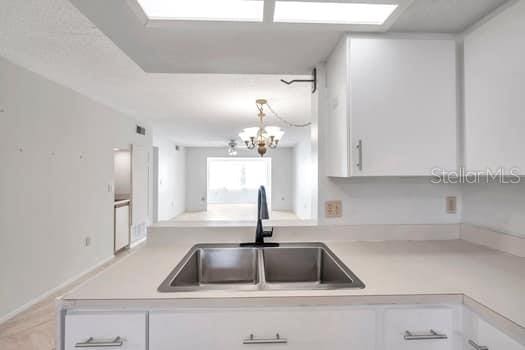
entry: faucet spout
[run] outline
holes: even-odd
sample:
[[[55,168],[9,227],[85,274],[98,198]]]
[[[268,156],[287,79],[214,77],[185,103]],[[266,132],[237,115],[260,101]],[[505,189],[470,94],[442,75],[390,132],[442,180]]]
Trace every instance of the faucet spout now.
[[[258,191],[258,207],[257,218],[265,220],[269,219],[268,207],[267,204],[266,191],[264,186],[260,186],[259,190]]]

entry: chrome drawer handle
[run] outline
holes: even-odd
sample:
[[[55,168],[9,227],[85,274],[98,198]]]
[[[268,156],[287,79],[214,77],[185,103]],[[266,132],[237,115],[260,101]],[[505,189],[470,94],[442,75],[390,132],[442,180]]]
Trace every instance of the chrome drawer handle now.
[[[479,345],[473,341],[471,340],[469,340],[468,343],[470,345],[475,349],[478,350],[488,350],[490,349],[486,346],[483,346]]]
[[[356,147],[356,148],[358,151],[358,160],[356,164],[357,169],[360,171],[364,170],[363,169],[363,144],[362,140],[358,140]]]
[[[96,340],[92,337],[91,337],[84,342],[80,342],[75,344],[75,348],[93,348],[114,347],[121,347],[123,344],[122,337],[118,336],[112,340]]]
[[[435,331],[431,329],[429,333],[427,334],[416,334],[409,331],[405,331],[404,339],[407,340],[425,340],[444,339],[448,339],[448,336],[444,334],[440,334]]]
[[[280,333],[277,333],[275,338],[257,338],[252,334],[250,334],[249,338],[243,340],[243,344],[249,345],[256,344],[285,344],[289,341],[285,338],[281,338],[279,334]]]

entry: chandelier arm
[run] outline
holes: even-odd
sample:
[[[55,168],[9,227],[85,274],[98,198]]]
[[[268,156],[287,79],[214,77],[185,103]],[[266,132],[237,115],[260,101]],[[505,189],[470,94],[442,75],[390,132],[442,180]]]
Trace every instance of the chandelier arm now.
[[[299,127],[297,128],[303,127],[307,127],[312,125],[312,123],[310,122],[305,123],[301,124],[292,123],[278,115],[273,109],[269,103],[267,103],[268,108],[274,117],[276,118],[290,127]]]

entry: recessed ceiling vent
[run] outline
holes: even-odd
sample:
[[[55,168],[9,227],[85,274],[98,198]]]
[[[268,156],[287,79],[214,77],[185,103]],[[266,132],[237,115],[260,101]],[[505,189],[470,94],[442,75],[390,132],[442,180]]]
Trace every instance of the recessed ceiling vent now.
[[[142,135],[146,135],[146,128],[142,126],[138,125],[136,127],[136,133]]]

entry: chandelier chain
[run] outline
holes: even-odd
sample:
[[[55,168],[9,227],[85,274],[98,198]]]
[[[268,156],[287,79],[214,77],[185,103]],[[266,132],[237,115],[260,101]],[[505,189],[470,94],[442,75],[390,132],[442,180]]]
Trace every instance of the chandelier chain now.
[[[303,127],[307,127],[311,125],[313,123],[309,122],[300,124],[290,122],[282,117],[277,113],[274,110],[269,103],[268,101],[266,104],[268,107],[273,116],[285,124],[290,127],[299,127],[297,128]],[[262,113],[262,106],[257,105],[257,107]]]

